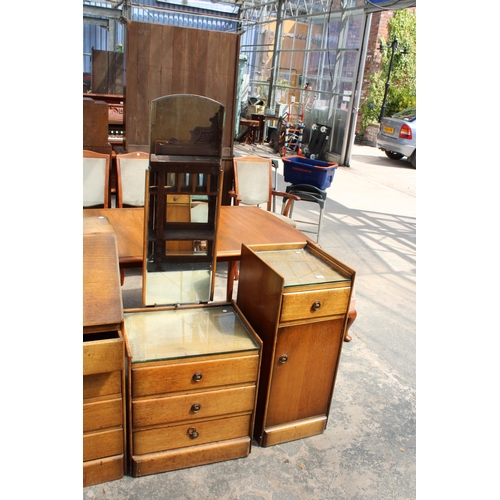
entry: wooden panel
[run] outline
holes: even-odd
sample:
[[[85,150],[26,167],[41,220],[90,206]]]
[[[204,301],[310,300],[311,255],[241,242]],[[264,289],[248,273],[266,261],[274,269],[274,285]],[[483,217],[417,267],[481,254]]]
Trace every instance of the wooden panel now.
[[[265,447],[300,439],[323,433],[327,423],[327,416],[322,416],[320,417],[306,419],[301,421],[289,422],[285,424],[265,429],[261,445]]]
[[[230,33],[128,21],[127,26],[127,41],[126,56],[127,82],[125,90],[127,145],[127,151],[149,151],[149,124],[150,104],[153,99],[172,94],[193,94],[206,96],[223,104],[226,110],[225,127],[223,137],[223,155],[227,159],[232,158],[234,141],[234,125],[236,113],[236,94],[238,71],[240,36],[235,33]],[[227,193],[232,188],[232,167],[227,163],[222,165],[225,171],[222,204],[229,204],[230,199]]]
[[[123,455],[85,462],[83,463],[83,486],[86,487],[122,478],[124,476],[125,464],[125,460]]]
[[[115,371],[110,373],[101,373],[83,376],[83,398],[85,399],[121,394],[122,390],[122,371]]]
[[[91,59],[92,67],[92,79],[91,84],[93,93],[109,94],[114,93],[109,91],[109,82],[108,77],[109,61],[108,52],[106,51],[92,49]]]
[[[243,415],[220,420],[214,420],[192,423],[184,423],[179,425],[156,429],[134,432],[133,451],[133,455],[142,455],[157,452],[212,443],[241,437],[248,436],[250,432],[251,415]],[[191,438],[190,433],[193,428],[198,434],[196,438]]]
[[[348,306],[350,298],[350,287],[345,287],[336,289],[322,290],[315,290],[307,292],[297,293],[287,293],[283,295],[283,301],[280,322],[282,323],[301,320],[308,321],[312,321],[324,318],[328,316],[341,315],[347,314]],[[319,305],[319,309],[314,307],[317,302]]]
[[[122,339],[113,339],[85,342],[83,342],[83,375],[87,375],[122,370],[124,365],[124,344]]]
[[[105,429],[113,427],[123,427],[123,416],[122,412],[123,406],[123,402],[121,398],[117,398],[117,399],[92,403],[84,403],[83,408],[83,431],[86,432],[96,430]]]
[[[123,429],[112,429],[105,431],[87,434],[83,435],[83,460],[86,461],[123,454],[124,450],[124,433]]]
[[[123,314],[118,257],[118,251],[116,237],[107,219],[86,218],[83,221],[83,318],[84,334],[94,328],[98,331],[103,331],[103,328],[117,329],[123,320]]]
[[[342,330],[345,318],[315,323],[309,323],[281,328],[278,331],[278,338],[272,367],[272,379],[269,391],[269,399],[265,427],[272,426],[291,421],[299,420],[316,415],[327,415],[335,379],[342,341]],[[279,360],[282,355],[287,355],[287,361],[283,363]]]
[[[146,475],[192,467],[245,457],[249,454],[251,446],[251,441],[249,437],[242,438],[204,445],[159,453],[148,454],[141,457],[132,456],[131,472],[133,476],[140,477]]]
[[[194,421],[216,416],[252,411],[255,397],[255,386],[246,386],[248,387],[233,388],[216,391],[210,391],[185,395],[132,401],[132,426],[136,428],[189,420]],[[194,404],[199,405],[199,410],[195,411],[192,410]]]
[[[197,391],[213,387],[254,382],[256,381],[259,359],[258,353],[250,356],[205,361],[146,368],[132,368],[132,394],[134,398],[147,395],[171,393],[181,391]],[[201,380],[194,382],[193,375],[199,371],[202,375]]]
[[[105,147],[109,147],[111,149],[108,142],[108,119],[109,111],[108,104],[103,101],[98,101],[84,97],[83,100],[83,149],[90,149],[96,146]]]

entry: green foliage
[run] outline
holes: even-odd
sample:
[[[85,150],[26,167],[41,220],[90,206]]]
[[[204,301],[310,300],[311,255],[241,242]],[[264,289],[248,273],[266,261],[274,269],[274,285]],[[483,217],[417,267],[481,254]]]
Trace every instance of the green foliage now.
[[[386,104],[385,116],[390,116],[397,112],[410,107],[416,106],[416,10],[403,9],[395,12],[393,17],[389,21],[389,40],[380,40],[384,46],[390,45],[395,36],[398,41],[398,47],[394,53],[393,63],[391,72],[390,83]],[[383,101],[392,50],[390,48],[383,51],[381,71],[368,75],[370,82],[367,91],[367,97],[361,105],[361,131],[363,132],[367,125],[378,124],[379,117]],[[402,52],[403,46],[407,48],[407,55]]]

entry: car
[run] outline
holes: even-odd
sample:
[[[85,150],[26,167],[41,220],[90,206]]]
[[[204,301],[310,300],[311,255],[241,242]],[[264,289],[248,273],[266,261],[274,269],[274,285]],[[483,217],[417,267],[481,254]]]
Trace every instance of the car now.
[[[384,117],[380,124],[380,130],[377,136],[377,147],[383,151],[390,159],[399,160],[406,156],[412,166],[416,169],[416,108],[414,107],[399,112],[389,117]]]

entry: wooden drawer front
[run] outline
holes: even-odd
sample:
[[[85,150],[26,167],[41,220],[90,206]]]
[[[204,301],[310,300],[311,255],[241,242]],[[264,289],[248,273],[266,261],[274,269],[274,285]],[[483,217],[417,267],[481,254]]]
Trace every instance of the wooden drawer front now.
[[[122,395],[122,371],[115,371],[115,372],[99,374],[89,375],[83,377],[83,398],[86,399],[90,398],[114,395]]]
[[[115,427],[123,427],[122,405],[123,407],[122,398],[117,399],[90,403],[85,403],[83,406],[83,431],[85,432]]]
[[[120,337],[119,339],[111,339],[95,341],[83,342],[83,375],[87,375],[122,370],[124,366],[124,346],[123,341]]]
[[[192,390],[199,391],[207,388],[246,383],[256,383],[259,357],[257,350],[255,355],[238,357],[159,366],[146,368],[132,368],[132,397],[136,397]],[[198,381],[194,380],[195,374],[200,374],[202,378]]]
[[[185,204],[190,205],[191,201],[191,199],[190,195],[180,195],[176,194],[174,195],[167,195],[167,204]]]
[[[228,418],[182,424],[168,427],[135,432],[133,434],[133,455],[137,455],[199,445],[232,439],[240,437],[249,436],[251,420],[251,414]],[[195,438],[193,432],[198,433]]]
[[[134,429],[189,420],[193,421],[210,417],[252,411],[254,406],[256,385],[251,386],[220,390],[161,398],[132,401],[132,424]],[[199,408],[194,406],[199,404]]]
[[[85,461],[108,457],[122,454],[124,451],[124,436],[123,429],[118,428],[84,435],[83,438],[83,460]]]
[[[347,314],[349,299],[350,287],[341,288],[284,294],[280,321],[283,323],[288,322],[302,320],[308,320],[343,314]]]
[[[124,476],[125,464],[125,460],[124,455],[90,461],[83,462],[83,486],[86,487],[122,478]]]

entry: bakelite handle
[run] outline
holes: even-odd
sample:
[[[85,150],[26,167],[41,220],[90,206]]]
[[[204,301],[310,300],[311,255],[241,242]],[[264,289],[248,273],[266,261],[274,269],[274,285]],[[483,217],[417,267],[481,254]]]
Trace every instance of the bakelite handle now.
[[[188,430],[188,434],[191,439],[196,439],[199,435],[199,434],[196,429],[197,428],[191,427]]]

